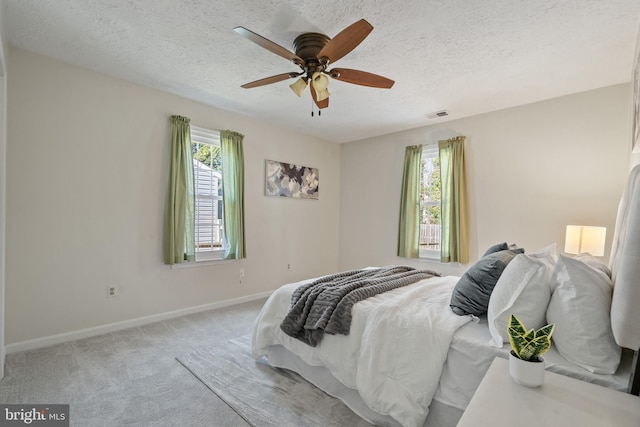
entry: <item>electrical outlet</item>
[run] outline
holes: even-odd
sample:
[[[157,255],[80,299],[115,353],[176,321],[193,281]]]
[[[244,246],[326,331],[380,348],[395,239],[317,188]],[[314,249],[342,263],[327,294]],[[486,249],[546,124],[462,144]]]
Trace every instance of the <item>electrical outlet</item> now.
[[[107,286],[107,297],[111,298],[117,296],[117,291],[116,287],[112,286]]]
[[[290,270],[291,270],[291,264],[287,264],[287,269]]]

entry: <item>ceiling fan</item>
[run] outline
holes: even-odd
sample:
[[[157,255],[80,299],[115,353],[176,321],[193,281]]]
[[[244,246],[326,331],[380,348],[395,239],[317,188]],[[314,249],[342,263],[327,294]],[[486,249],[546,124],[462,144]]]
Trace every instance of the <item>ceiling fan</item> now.
[[[308,84],[313,100],[319,109],[328,108],[328,79],[327,75],[335,79],[349,83],[376,88],[391,88],[395,82],[385,77],[364,71],[345,68],[335,68],[328,70],[329,65],[334,63],[357,47],[369,34],[373,30],[373,26],[365,20],[361,19],[343,30],[332,39],[323,34],[312,32],[302,34],[296,37],[293,43],[294,53],[283,47],[243,27],[234,28],[235,32],[264,48],[294,63],[300,67],[301,71],[284,73],[268,77],[245,84],[240,87],[248,89],[278,82],[288,79],[299,77],[297,81],[290,85],[291,89],[300,97]]]

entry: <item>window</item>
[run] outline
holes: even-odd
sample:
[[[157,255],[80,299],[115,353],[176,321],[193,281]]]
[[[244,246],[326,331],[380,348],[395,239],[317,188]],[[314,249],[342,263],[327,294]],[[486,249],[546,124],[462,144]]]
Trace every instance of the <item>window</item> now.
[[[196,261],[221,259],[223,255],[223,215],[222,192],[222,170],[219,132],[191,126],[191,138],[193,158],[195,201],[195,251]]]
[[[420,236],[419,241],[420,257],[440,259],[441,225],[440,217],[441,209],[441,192],[440,163],[438,145],[423,145],[421,165],[422,169],[421,179],[420,210]]]

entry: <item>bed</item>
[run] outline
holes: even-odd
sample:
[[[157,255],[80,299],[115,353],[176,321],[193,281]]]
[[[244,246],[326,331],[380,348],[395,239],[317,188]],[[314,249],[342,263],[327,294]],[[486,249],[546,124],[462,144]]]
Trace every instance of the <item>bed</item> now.
[[[555,254],[553,246],[528,255],[522,254],[513,257],[520,265],[552,259],[551,270],[540,267],[537,283],[555,281],[547,286],[549,297],[544,303],[529,304],[538,313],[528,313],[524,304],[530,302],[522,295],[535,287],[521,277],[533,277],[528,273],[518,272],[513,261],[504,265],[489,303],[501,304],[498,294],[502,294],[502,310],[490,309],[487,315],[457,315],[451,305],[462,277],[450,276],[429,278],[376,295],[356,303],[351,310],[351,323],[348,335],[325,334],[315,347],[284,333],[280,326],[289,311],[294,291],[315,279],[284,285],[270,296],[255,322],[252,343],[253,357],[266,359],[270,365],[295,371],[327,393],[340,399],[358,415],[375,425],[415,427],[456,425],[494,357],[508,358],[509,347],[496,332],[500,312],[519,309],[526,318],[544,317],[554,319],[558,340],[544,356],[547,370],[623,391],[638,393],[638,351],[640,344],[640,230],[640,177],[640,166],[631,172],[619,209],[609,265],[594,267],[594,257],[567,257]],[[601,282],[585,300],[572,300],[570,296],[577,282],[589,281],[585,274]],[[512,291],[519,286],[509,281],[510,276],[526,283],[516,298]],[[596,299],[596,306],[580,307],[584,303]],[[590,318],[579,318],[578,312],[586,310]],[[576,360],[573,356],[586,350],[587,354]],[[608,294],[602,282],[610,283]],[[575,336],[566,335],[570,329]]]

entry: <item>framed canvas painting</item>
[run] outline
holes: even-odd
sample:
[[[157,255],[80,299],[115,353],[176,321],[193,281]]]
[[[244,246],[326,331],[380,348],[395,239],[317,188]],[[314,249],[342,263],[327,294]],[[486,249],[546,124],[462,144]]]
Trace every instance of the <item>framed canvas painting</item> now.
[[[317,168],[292,164],[271,160],[266,160],[266,179],[265,195],[270,196],[289,197],[303,199],[318,199],[319,195],[319,172]]]

